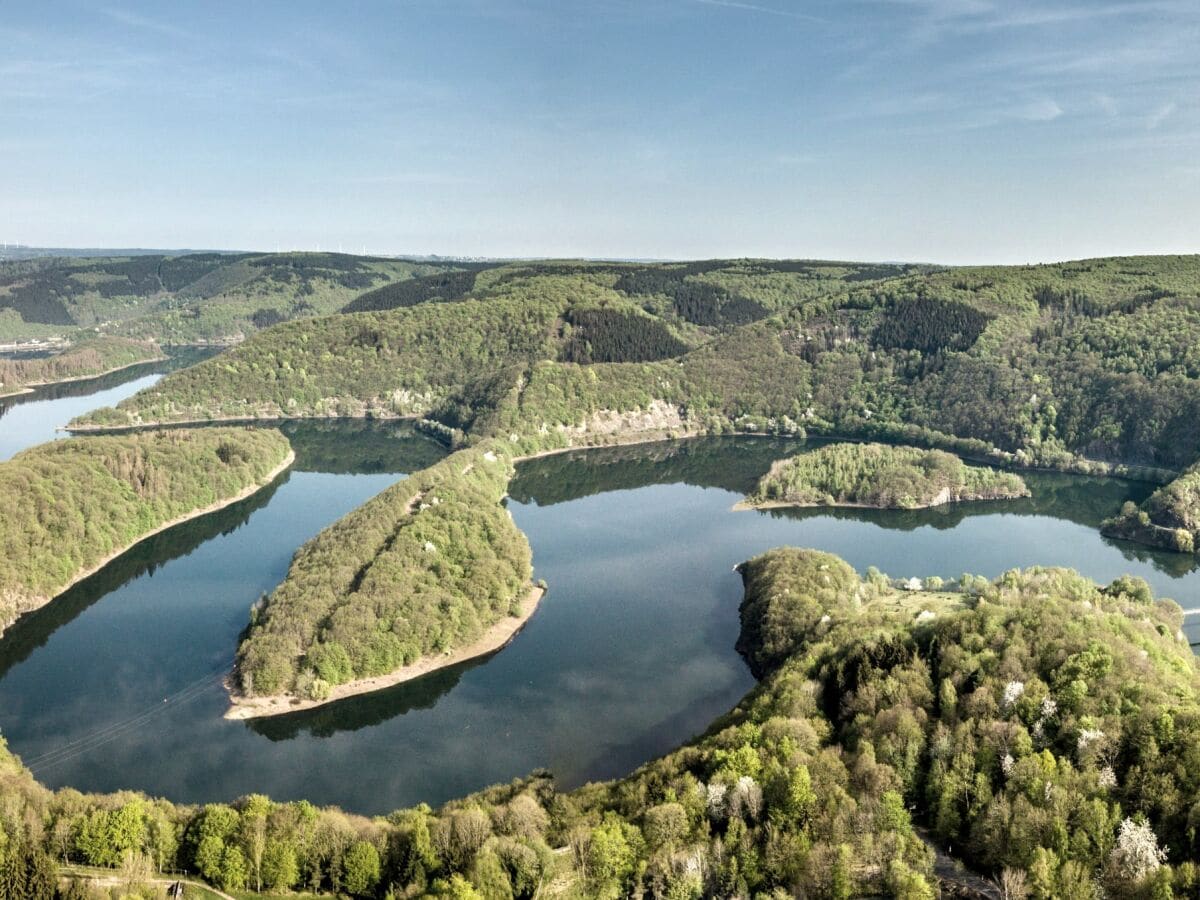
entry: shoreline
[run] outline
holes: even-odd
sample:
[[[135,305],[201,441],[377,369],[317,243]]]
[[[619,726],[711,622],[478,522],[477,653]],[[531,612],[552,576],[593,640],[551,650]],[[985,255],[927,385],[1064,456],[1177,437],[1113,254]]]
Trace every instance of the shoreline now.
[[[1139,524],[1128,528],[1123,527],[1124,521],[1117,517],[1112,520],[1105,520],[1100,527],[1099,532],[1104,538],[1131,543],[1157,551],[1181,557],[1196,557],[1200,556],[1195,550],[1190,552],[1175,545],[1174,537],[1179,530],[1187,533],[1187,529],[1174,529],[1151,522],[1144,526]]]
[[[341,419],[389,421],[421,421],[423,417],[415,415],[363,415],[313,416],[288,416],[284,415],[262,416],[247,415],[149,422],[144,423],[100,426],[96,425],[84,425],[72,427],[69,423],[58,429],[72,434],[105,433],[118,433],[147,430],[155,430],[179,427],[192,427],[227,424],[296,422],[311,421],[335,421]]]
[[[903,507],[851,502],[817,503],[813,502],[773,501],[754,502],[747,497],[731,506],[731,511],[743,511],[788,508],[819,509],[836,509],[841,508],[892,511],[913,511],[939,508],[958,505],[964,503],[973,503],[1027,499],[1033,496],[1029,490],[1024,493],[1005,496],[962,498]]]
[[[604,435],[616,439],[597,443],[586,443],[537,451],[530,454],[513,457],[515,463],[567,452],[654,443],[681,441],[706,437],[734,437],[805,441],[902,444],[901,439],[876,437],[831,431],[811,430],[805,436],[750,430],[735,430],[715,434],[704,430],[684,430],[662,429],[643,432],[615,432]],[[1133,463],[1111,462],[1075,455],[1065,467],[1019,463],[1015,460],[946,449],[966,463],[975,463],[1005,471],[1100,477],[1163,485],[1179,476],[1180,471]],[[373,411],[369,416],[364,410],[363,414],[306,416],[286,415],[254,416],[250,415],[101,426],[85,425],[75,427],[61,426],[61,430],[72,433],[118,432],[222,423],[269,422],[376,418],[381,421],[423,420],[425,416],[417,414],[405,415],[383,414]],[[944,445],[928,441],[910,444],[925,449],[945,449]],[[1103,471],[1088,471],[1093,466]]]
[[[426,656],[389,674],[356,680],[332,687],[329,697],[321,700],[301,699],[291,695],[275,695],[267,697],[244,697],[232,687],[231,674],[225,678],[225,686],[230,698],[230,706],[223,717],[228,720],[245,720],[270,717],[313,709],[353,697],[386,689],[421,677],[447,667],[498,651],[514,640],[536,611],[545,593],[545,588],[534,585],[529,590],[521,604],[521,614],[515,617],[507,615],[487,628],[481,636],[469,644],[436,656]]]
[[[825,443],[871,443],[873,438],[850,435],[814,432],[802,437],[796,435],[768,433],[759,431],[738,430],[717,434],[697,430],[668,434],[656,432],[617,433],[616,439],[603,443],[590,443],[543,450],[520,456],[513,457],[513,462],[518,463],[563,453],[656,443],[670,443],[710,437],[730,437],[768,439],[805,442],[814,441]],[[1124,463],[1112,463],[1078,456],[1068,468],[1020,464],[947,450],[967,463],[977,463],[996,470],[1013,472],[1116,479],[1124,481],[1161,485],[1166,484],[1181,473],[1169,470]],[[838,506],[854,506],[860,508],[887,509],[892,508],[855,504],[834,504],[830,508]],[[1109,467],[1110,471],[1094,472],[1084,470],[1090,465]],[[1031,494],[1021,496],[983,499],[1021,499]],[[934,504],[909,509],[937,508]],[[800,504],[781,503],[782,506],[797,506]],[[831,506],[827,504],[813,504],[810,506]],[[965,500],[960,502],[982,502],[977,500]],[[930,445],[929,449],[941,449]],[[881,443],[896,443],[876,440]]]
[[[21,388],[11,392],[0,394],[0,399],[18,396],[34,392],[38,388],[85,381],[101,378],[133,367],[167,361],[170,357],[162,355],[147,359],[139,360],[115,367],[96,373],[74,376],[48,381],[26,382]]]
[[[48,605],[80,582],[95,574],[113,561],[150,537],[186,522],[220,510],[249,497],[265,488],[295,462],[295,452],[289,446],[289,451],[282,462],[266,475],[262,481],[248,486],[236,494],[170,520],[141,535],[127,545],[114,551],[84,571],[76,573],[71,580],[41,602],[21,611],[12,621],[0,627],[0,639],[10,626],[24,616]]]
[[[131,362],[96,373],[74,376],[48,381],[30,382],[26,384],[28,388],[44,387],[90,380],[99,378],[137,366],[167,361],[171,357],[160,355],[155,357]]]

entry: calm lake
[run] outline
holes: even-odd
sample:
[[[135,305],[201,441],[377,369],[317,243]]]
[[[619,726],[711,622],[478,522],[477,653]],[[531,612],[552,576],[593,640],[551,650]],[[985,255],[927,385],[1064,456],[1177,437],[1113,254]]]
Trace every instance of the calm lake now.
[[[188,349],[172,352],[168,360],[134,366],[94,379],[43,386],[28,393],[0,399],[0,460],[8,459],[17,452],[37,444],[68,436],[58,429],[76,416],[101,407],[113,405],[158,381],[166,372],[192,364],[216,353],[216,349]]]
[[[1200,577],[1193,560],[1103,539],[1096,527],[1126,499],[1142,500],[1151,488],[1134,482],[1029,474],[1032,499],[925,512],[813,511],[732,512],[731,507],[773,460],[803,445],[767,439],[719,438],[566,454],[523,463],[511,488],[510,509],[533,545],[536,576],[547,580],[550,592],[528,626],[502,652],[404,685],[306,713],[246,723],[224,721],[223,678],[253,602],[282,579],[293,551],[306,539],[404,474],[427,465],[445,451],[402,425],[359,422],[308,422],[283,426],[297,451],[297,466],[256,497],[152,538],[9,631],[0,642],[0,730],[45,784],[91,790],[134,788],[188,802],[229,800],[252,790],[375,814],[423,801],[433,804],[540,767],[550,768],[564,786],[620,775],[689,738],[735,704],[754,682],[735,650],[741,585],[733,565],[779,544],[813,546],[840,554],[861,571],[872,565],[894,576],[976,573],[992,577],[1013,566],[1068,564],[1103,582],[1130,571],[1186,606],[1200,606]],[[86,398],[49,399],[18,405],[0,419],[0,448],[27,446],[84,408],[110,403],[141,385],[142,377]]]

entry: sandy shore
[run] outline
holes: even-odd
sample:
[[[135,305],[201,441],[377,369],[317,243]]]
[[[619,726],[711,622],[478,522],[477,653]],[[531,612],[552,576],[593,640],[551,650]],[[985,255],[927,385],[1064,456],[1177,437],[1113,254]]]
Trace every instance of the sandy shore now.
[[[420,677],[443,668],[499,650],[513,640],[535,612],[544,593],[544,588],[532,586],[522,603],[520,616],[506,616],[491,626],[475,642],[440,655],[424,657],[387,675],[357,680],[333,687],[329,697],[323,700],[306,700],[289,695],[248,698],[234,692],[227,681],[231,697],[231,707],[225,714],[225,719],[240,720],[273,716],[315,708],[350,697],[382,690]]]
[[[277,467],[267,474],[261,482],[250,485],[234,495],[170,520],[143,534],[129,544],[114,551],[92,566],[78,573],[54,594],[22,611],[21,616],[34,611],[48,604],[78,583],[94,574],[114,560],[142,542],[155,535],[183,523],[219,510],[238,502],[260,491],[291,466],[295,459],[295,453],[290,448],[287,456]],[[0,627],[1,636],[7,626]]]
[[[953,498],[910,506],[887,506],[849,502],[818,503],[779,501],[753,501],[747,498],[736,503],[730,508],[734,511],[761,510],[784,508],[819,508],[836,509],[840,508],[909,511],[932,509],[964,503],[975,503],[1030,498],[1031,492],[1027,490],[1025,492],[998,496]]]
[[[578,444],[542,450],[528,454],[513,457],[514,464],[567,453],[616,448],[620,448],[659,443],[675,443],[709,436],[703,431],[677,431],[673,433],[657,430],[652,431],[634,431],[604,436],[613,439],[603,442]],[[749,433],[739,433],[734,436],[759,436]]]

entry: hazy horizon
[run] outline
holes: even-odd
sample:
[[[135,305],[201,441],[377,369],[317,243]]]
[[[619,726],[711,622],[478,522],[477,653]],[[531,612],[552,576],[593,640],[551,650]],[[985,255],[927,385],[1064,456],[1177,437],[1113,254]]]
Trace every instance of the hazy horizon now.
[[[747,254],[734,257],[646,257],[624,256],[555,256],[541,255],[519,256],[491,256],[476,254],[417,253],[404,251],[371,253],[328,247],[267,249],[263,248],[169,247],[136,246],[120,247],[38,247],[23,245],[9,245],[8,251],[30,251],[30,258],[101,258],[130,253],[144,255],[183,255],[212,253],[228,255],[286,253],[326,253],[356,256],[403,259],[432,259],[492,262],[578,261],[601,263],[682,263],[706,260],[735,259],[861,264],[929,266],[955,268],[998,266],[1025,266],[1054,265],[1117,257],[1200,256],[1200,251],[1179,251],[1116,253],[1094,256],[1029,260],[1010,262],[981,261],[952,263],[928,259],[890,259],[796,256],[788,257]],[[0,251],[0,259],[6,258]]]

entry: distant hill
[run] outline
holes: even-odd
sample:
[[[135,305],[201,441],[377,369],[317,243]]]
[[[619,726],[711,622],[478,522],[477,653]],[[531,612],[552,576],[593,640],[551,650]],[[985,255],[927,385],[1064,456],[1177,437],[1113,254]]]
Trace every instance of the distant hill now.
[[[71,257],[55,251],[20,248],[8,251],[0,266],[0,342],[30,338],[69,337],[74,330],[84,328],[124,337],[151,339],[167,344],[235,342],[255,330],[300,316],[335,312],[362,292],[416,277],[456,271],[461,264],[424,262],[330,253],[274,253],[126,251],[94,251],[70,251]]]

